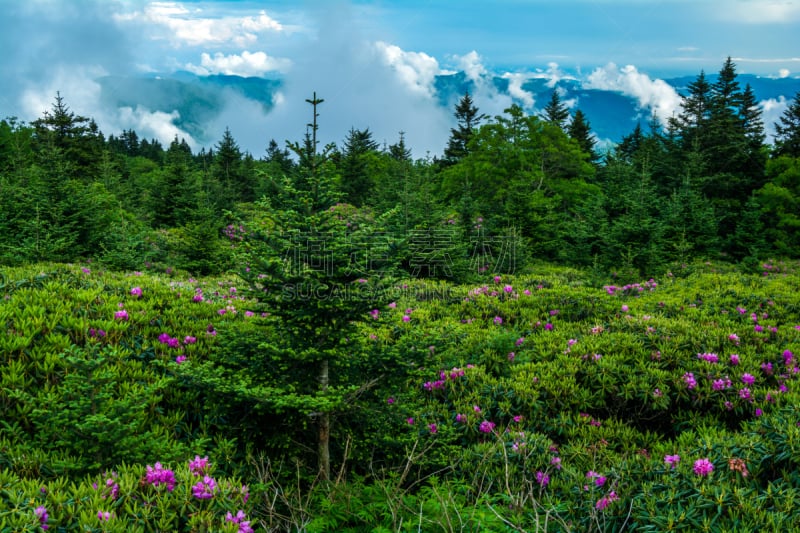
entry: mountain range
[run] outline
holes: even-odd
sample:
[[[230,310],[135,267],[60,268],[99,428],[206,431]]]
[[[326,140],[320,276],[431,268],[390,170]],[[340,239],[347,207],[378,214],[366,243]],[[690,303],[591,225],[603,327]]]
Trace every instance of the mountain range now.
[[[220,113],[234,96],[237,101],[255,105],[268,118],[284,90],[284,81],[279,78],[244,77],[231,75],[199,76],[189,72],[180,71],[175,73],[134,77],[106,76],[96,80],[100,86],[102,107],[116,109],[127,108],[166,113],[174,126],[191,137],[197,146],[212,146],[221,136],[219,131],[209,128],[210,123],[218,126]],[[453,107],[464,93],[489,92],[521,104],[530,113],[537,113],[549,101],[554,90],[558,91],[562,101],[575,109],[580,108],[587,117],[601,147],[611,146],[633,130],[638,122],[644,127],[652,118],[654,107],[633,88],[629,90],[605,87],[573,77],[550,78],[530,77],[519,83],[506,76],[490,75],[479,81],[463,72],[437,74],[433,82],[433,94],[439,106],[451,116]],[[787,103],[800,92],[800,78],[771,78],[740,73],[737,79],[741,87],[750,84],[763,110],[768,133]],[[687,87],[697,76],[681,76],[662,80],[678,94],[686,94]],[[242,147],[259,156],[262,149],[244,142]],[[338,138],[343,139],[351,125],[344,124]],[[269,139],[257,140],[258,146],[265,146]],[[708,80],[713,83],[717,75],[707,75]],[[481,99],[475,98],[476,104],[480,107]],[[671,92],[662,85],[661,91]],[[230,125],[235,137],[235,125]]]

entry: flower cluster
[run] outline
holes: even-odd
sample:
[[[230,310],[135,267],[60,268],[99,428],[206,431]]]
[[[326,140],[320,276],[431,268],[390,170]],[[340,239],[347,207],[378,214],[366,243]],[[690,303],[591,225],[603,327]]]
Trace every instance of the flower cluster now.
[[[674,455],[666,455],[664,458],[665,463],[672,469],[676,468],[680,461],[680,455],[676,454]]]
[[[168,491],[173,492],[175,485],[175,476],[173,471],[169,469],[165,469],[160,462],[156,462],[153,468],[149,465],[146,466],[146,471],[145,482],[153,486],[157,487],[162,484],[166,486]]]
[[[540,471],[537,471],[535,477],[536,475],[536,480],[539,485],[543,487],[547,486],[550,480],[550,479],[549,475],[544,472]]]
[[[195,498],[200,499],[212,499],[217,486],[215,481],[212,477],[205,475],[202,480],[197,482],[192,488],[192,492]]]
[[[740,458],[732,458],[728,460],[730,471],[735,471],[741,473],[743,477],[747,477],[749,473],[746,464],[744,460]]]
[[[719,362],[719,358],[717,354],[713,353],[700,353],[696,356],[700,359],[715,364]]]
[[[651,292],[657,288],[658,284],[653,278],[641,283],[629,284],[620,287],[613,285],[607,285],[603,287],[607,294],[613,295],[620,293],[628,295],[641,293],[647,290]]]
[[[444,370],[440,371],[438,380],[434,381],[428,381],[423,384],[423,388],[427,391],[430,391],[444,388],[447,380],[455,380],[458,378],[465,377],[465,370],[454,366],[449,372]]]
[[[190,461],[188,465],[189,469],[194,476],[204,475],[207,471],[209,466],[209,461],[208,456],[201,458],[197,454],[194,459]]]
[[[485,420],[484,419],[479,426],[479,431],[483,433],[491,433],[494,429],[496,425],[495,423],[490,421]]]
[[[246,233],[244,227],[240,225],[236,226],[232,224],[228,224],[222,231],[227,238],[232,241],[242,241]]]
[[[105,487],[103,491],[102,498],[110,497],[112,500],[116,500],[119,495],[119,486],[117,482],[116,483],[117,476],[116,472],[112,472],[110,476],[106,479],[105,483]],[[96,491],[98,488],[97,483],[93,483],[93,487]]]
[[[596,505],[596,509],[601,511],[605,509],[611,503],[618,500],[619,498],[615,491],[611,490],[608,495],[604,497],[597,501]]]
[[[42,506],[36,507],[34,512],[40,523],[41,530],[46,530],[50,528],[47,524],[49,517],[46,507]]]
[[[713,472],[714,466],[707,457],[706,458],[696,460],[693,467],[694,473],[699,476],[707,476]]]
[[[225,521],[238,525],[238,533],[253,533],[253,528],[251,527],[246,515],[243,510],[239,510],[234,516],[231,512],[226,513]]]

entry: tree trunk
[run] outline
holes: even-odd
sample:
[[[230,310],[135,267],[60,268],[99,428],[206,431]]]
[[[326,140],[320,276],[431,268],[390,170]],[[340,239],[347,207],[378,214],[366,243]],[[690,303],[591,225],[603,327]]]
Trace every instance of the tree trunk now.
[[[330,413],[324,412],[318,414],[318,456],[319,470],[321,478],[326,481],[330,479],[330,452],[329,448],[330,434]],[[329,361],[325,358],[320,364],[319,385],[322,392],[326,391],[329,383]]]

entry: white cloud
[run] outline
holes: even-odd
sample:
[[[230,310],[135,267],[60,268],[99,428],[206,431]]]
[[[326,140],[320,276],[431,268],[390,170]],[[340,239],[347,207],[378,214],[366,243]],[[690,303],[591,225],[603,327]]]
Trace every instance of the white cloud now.
[[[789,69],[783,68],[781,69],[779,69],[779,77],[782,78],[787,78],[790,74],[791,73]]]
[[[244,50],[241,54],[234,54],[226,55],[219,52],[215,53],[213,57],[205,52],[201,54],[201,62],[199,66],[189,63],[184,67],[189,71],[202,76],[213,74],[237,75],[245,77],[254,76],[261,76],[271,71],[286,72],[290,68],[292,63],[289,59],[272,57],[261,51],[253,53]]]
[[[143,138],[156,138],[164,144],[168,144],[177,136],[186,140],[194,150],[199,147],[189,134],[179,128],[175,123],[180,117],[178,112],[167,113],[159,111],[152,112],[142,106],[115,108],[108,108],[101,105],[103,88],[95,79],[106,73],[100,67],[73,67],[58,67],[47,82],[30,86],[21,93],[20,102],[26,116],[39,117],[46,111],[51,110],[56,93],[60,93],[72,113],[93,118],[101,130],[107,134],[114,133],[127,129],[133,129]]]
[[[460,70],[462,70],[466,75],[468,79],[476,83],[481,83],[488,74],[486,67],[482,64],[480,55],[474,50],[462,56],[456,56]]]
[[[660,120],[664,122],[680,109],[681,98],[674,88],[661,79],[652,79],[647,75],[638,71],[635,66],[631,65],[619,68],[613,63],[609,63],[604,67],[595,69],[588,77],[585,88],[617,91],[637,99],[640,108],[646,108],[656,113]]]
[[[106,73],[102,68],[94,66],[76,66],[68,67],[63,66],[55,68],[51,78],[44,83],[38,83],[32,84],[21,93],[20,102],[25,116],[41,117],[44,112],[51,110],[57,91],[64,98],[64,102],[75,114],[85,116],[95,116],[97,103],[100,98],[102,88],[94,79]]]
[[[482,112],[490,116],[500,115],[514,103],[509,94],[500,94],[494,83],[493,76],[483,64],[481,56],[474,50],[462,56],[453,56],[458,68],[465,73],[467,79],[473,83],[472,97],[475,104]]]
[[[377,41],[374,46],[384,63],[392,68],[403,83],[413,92],[432,97],[435,92],[434,84],[436,75],[440,73],[438,61],[434,58],[425,53],[404,51],[398,46],[388,44],[382,41]]]
[[[523,89],[522,86],[529,77],[521,73],[510,73],[506,72],[502,77],[509,80],[508,93],[514,98],[522,102],[524,108],[533,108],[535,104],[535,100],[532,93]]]
[[[180,2],[151,2],[141,11],[113,15],[115,20],[122,23],[131,22],[142,23],[156,30],[153,38],[170,40],[177,46],[186,44],[191,46],[233,44],[240,47],[251,45],[257,41],[259,34],[266,32],[279,32],[285,29],[283,25],[269,16],[263,10],[256,16],[235,17],[227,16],[212,18],[199,16],[200,10],[190,11]]]
[[[775,135],[774,125],[788,107],[789,103],[783,95],[776,99],[772,98],[759,102],[762,112],[762,119],[768,136],[770,139]]]
[[[114,118],[116,123],[114,131],[133,129],[143,138],[156,138],[166,146],[176,138],[185,139],[192,149],[196,150],[198,146],[194,139],[186,132],[178,127],[174,122],[180,119],[180,114],[176,109],[169,113],[158,111],[151,111],[141,106],[137,105],[135,109],[130,107],[122,107],[117,110],[117,114]]]
[[[566,74],[560,70],[558,62],[549,62],[546,72],[540,69],[530,77],[544,79],[548,80],[546,85],[551,88],[555,87],[557,83],[563,79],[575,79],[574,77]]]

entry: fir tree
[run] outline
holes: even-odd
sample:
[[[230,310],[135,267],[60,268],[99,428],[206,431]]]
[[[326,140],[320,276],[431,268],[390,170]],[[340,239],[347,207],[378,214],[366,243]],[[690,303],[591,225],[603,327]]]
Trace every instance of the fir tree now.
[[[358,130],[351,128],[345,141],[340,163],[340,187],[346,201],[358,207],[365,205],[375,184],[370,174],[369,161],[369,156],[377,151],[378,146],[377,142],[373,140],[372,135],[368,128],[364,130]]]
[[[562,103],[557,90],[554,90],[551,95],[551,99],[550,100],[543,110],[542,116],[543,120],[564,130],[566,129],[566,122],[569,117],[569,112],[567,107]]]
[[[798,92],[792,101],[775,124],[775,148],[773,152],[773,156],[779,156],[800,157],[800,92]]]
[[[595,162],[599,159],[599,155],[595,152],[594,148],[597,142],[591,132],[591,127],[583,112],[579,108],[575,113],[571,122],[567,130],[569,137],[577,141],[582,150],[589,155],[589,160]]]
[[[469,151],[469,142],[473,135],[475,130],[486,117],[485,115],[479,113],[479,109],[474,104],[468,91],[461,99],[456,106],[454,114],[457,120],[458,124],[457,128],[452,128],[449,140],[444,152],[444,160],[440,163],[444,166],[449,166],[455,164],[466,156]]]

